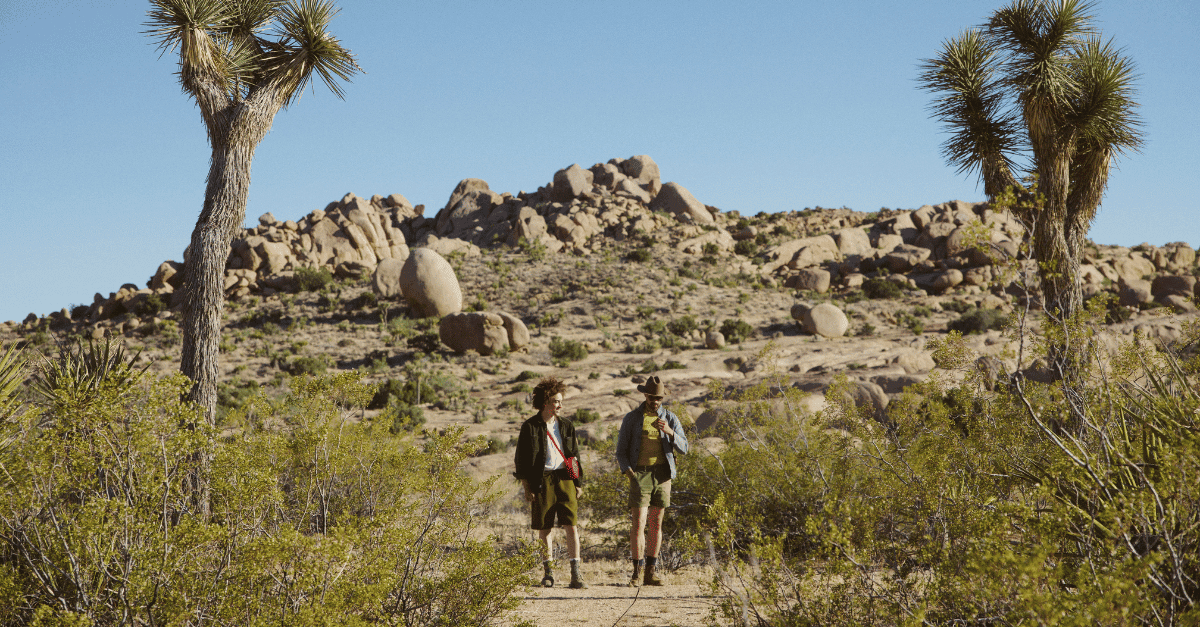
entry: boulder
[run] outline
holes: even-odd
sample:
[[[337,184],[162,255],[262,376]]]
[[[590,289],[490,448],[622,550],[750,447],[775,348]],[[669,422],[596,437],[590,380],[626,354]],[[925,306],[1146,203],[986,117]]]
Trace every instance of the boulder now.
[[[699,202],[689,191],[677,183],[672,182],[664,185],[659,192],[650,203],[651,210],[663,210],[675,216],[677,220],[687,223],[703,224],[714,224],[714,218],[703,203]]]
[[[372,279],[372,286],[375,293],[381,298],[392,299],[402,295],[400,280],[405,261],[394,259],[385,259],[376,266]]]
[[[1176,294],[1169,294],[1157,299],[1160,302],[1177,312],[1184,313],[1189,313],[1197,310],[1196,305],[1192,298]]]
[[[829,290],[831,281],[831,273],[821,268],[804,268],[799,270],[796,274],[788,278],[784,284],[784,287],[791,289],[807,290],[819,293],[824,293]]]
[[[447,261],[436,252],[427,248],[416,248],[411,251],[401,270],[400,279],[401,292],[417,314],[423,317],[436,316],[440,317],[461,311],[462,303],[461,289],[453,269]]]
[[[159,290],[165,286],[169,285],[175,289],[182,287],[183,277],[183,264],[172,261],[164,261],[158,268],[149,285],[151,289]]]
[[[1118,284],[1118,291],[1119,303],[1123,306],[1132,307],[1136,307],[1142,304],[1151,302],[1153,299],[1150,282],[1142,279],[1126,279],[1122,277]]]
[[[920,263],[929,258],[931,251],[926,248],[904,244],[899,246],[880,259],[880,266],[888,268],[892,273],[902,273],[907,272]]]
[[[928,378],[928,375],[922,374],[884,374],[871,377],[870,382],[880,386],[883,391],[890,396],[891,395],[901,394],[908,387],[923,382]]]
[[[849,328],[849,321],[844,312],[834,305],[827,303],[822,303],[804,312],[801,321],[802,326],[808,333],[829,338],[843,337]]]
[[[636,200],[643,204],[649,204],[651,201],[651,195],[639,185],[635,180],[624,178],[616,184],[616,193]]]
[[[891,359],[891,363],[900,366],[908,374],[926,373],[932,370],[936,365],[932,357],[928,354],[922,351],[914,350],[904,350]]]
[[[519,350],[527,346],[530,341],[530,335],[528,329],[521,319],[511,314],[503,312],[496,312],[501,318],[507,334],[509,348],[514,351]]]
[[[1155,278],[1151,284],[1151,293],[1155,298],[1160,300],[1167,295],[1177,295],[1185,297],[1192,297],[1197,282],[1195,276],[1187,275],[1173,276],[1169,275]]]
[[[652,158],[647,155],[637,155],[621,162],[620,167],[622,174],[646,186],[648,190],[658,187],[661,183],[661,177],[659,168]]]
[[[964,281],[964,275],[960,270],[954,269],[948,269],[930,273],[914,274],[909,277],[917,284],[915,285],[920,288],[932,293],[941,293],[960,284]]]
[[[1142,281],[1146,277],[1151,276],[1155,271],[1155,267],[1153,263],[1139,254],[1134,253],[1129,256],[1116,259],[1113,263],[1113,268],[1120,279],[1127,282],[1134,281]]]
[[[446,315],[439,321],[439,336],[442,342],[456,352],[461,354],[471,349],[484,356],[493,354],[497,351],[508,348],[508,337],[503,318],[498,314],[487,312],[463,312]]]
[[[882,234],[892,234],[901,236],[905,243],[910,243],[914,241],[918,235],[918,230],[911,217],[909,212],[904,212],[890,218],[877,222],[873,229]]]
[[[711,329],[706,331],[705,336],[705,346],[709,349],[718,349],[722,348],[727,344],[724,335],[719,331]]]
[[[868,253],[872,248],[869,236],[866,232],[859,228],[848,228],[834,232],[832,236],[836,244],[839,251],[843,256],[848,255],[860,255]]]
[[[845,393],[846,398],[852,401],[859,410],[867,413],[878,422],[885,423],[887,419],[886,408],[889,402],[889,398],[881,386],[873,382],[852,380],[848,389]]]
[[[521,207],[516,220],[508,237],[508,244],[515,246],[523,239],[530,242],[538,240],[547,233],[547,224],[544,218],[533,209],[529,207]]]
[[[616,186],[626,177],[615,164],[608,163],[594,165],[590,170],[593,175],[593,184],[597,186],[603,187],[611,191],[616,191]]]
[[[780,244],[767,251],[764,255],[766,261],[761,268],[762,274],[768,274],[785,265],[793,268],[797,268],[815,265],[834,259],[839,255],[837,246],[832,237],[827,234],[813,237],[795,239]]]
[[[573,164],[567,168],[561,169],[554,174],[551,195],[552,201],[568,203],[585,192],[591,189],[595,174],[582,168],[577,164]]]

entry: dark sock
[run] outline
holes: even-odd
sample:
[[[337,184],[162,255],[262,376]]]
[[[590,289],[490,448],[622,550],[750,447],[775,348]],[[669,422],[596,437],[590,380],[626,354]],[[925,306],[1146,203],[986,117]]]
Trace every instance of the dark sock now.
[[[656,565],[657,558],[655,557],[646,557],[645,560],[645,565],[648,567],[652,567]]]
[[[644,560],[636,559],[631,559],[632,564],[635,568],[640,567],[643,563]]]

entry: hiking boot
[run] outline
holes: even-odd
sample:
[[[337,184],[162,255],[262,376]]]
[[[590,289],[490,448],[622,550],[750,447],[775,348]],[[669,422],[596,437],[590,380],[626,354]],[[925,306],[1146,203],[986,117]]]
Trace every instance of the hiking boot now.
[[[544,575],[541,581],[541,585],[546,588],[551,588],[554,584],[554,578],[552,572],[552,568],[549,562],[544,562]]]
[[[641,564],[635,565],[632,574],[627,585],[630,587],[638,587],[641,583]]]
[[[580,571],[580,566],[578,561],[571,561],[571,580],[569,586],[572,589],[585,589],[589,587],[583,580]]]
[[[655,565],[646,565],[645,572],[643,581],[643,585],[650,586],[662,586],[663,582],[655,576]]]

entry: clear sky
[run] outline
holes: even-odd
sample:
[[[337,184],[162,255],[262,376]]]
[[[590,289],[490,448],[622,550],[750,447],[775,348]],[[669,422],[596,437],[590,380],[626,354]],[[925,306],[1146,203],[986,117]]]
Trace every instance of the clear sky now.
[[[980,0],[721,2],[686,0],[579,2],[519,0],[343,0],[332,29],[366,70],[347,86],[344,102],[320,86],[278,116],[255,157],[246,222],[268,211],[280,219],[296,219],[350,192],[363,196],[400,193],[435,214],[461,178],[483,178],[497,192],[533,191],[561,168],[646,153],[658,161],[664,181],[677,181],[706,204],[750,214],[817,207],[912,208],[953,199],[982,200],[976,178],[955,174],[939,153],[945,135],[928,114],[929,96],[916,87],[919,62],[934,55],[943,40],[983,21],[1001,2]],[[175,58],[159,55],[143,32],[148,3],[129,0],[0,0],[0,321],[91,302],[129,282],[143,286],[163,260],[180,259],[202,204],[210,150],[198,111],[177,85]],[[1137,61],[1146,147],[1120,162],[1090,236],[1101,244],[1187,242],[1200,247],[1195,184],[1200,167],[1200,69],[1200,10],[1194,0],[1105,1],[1096,5],[1099,27]]]

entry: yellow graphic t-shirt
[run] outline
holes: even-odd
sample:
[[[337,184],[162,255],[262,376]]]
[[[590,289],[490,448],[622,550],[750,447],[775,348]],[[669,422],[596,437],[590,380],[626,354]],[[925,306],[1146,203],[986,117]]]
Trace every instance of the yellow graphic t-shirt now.
[[[643,415],[642,439],[637,466],[652,466],[664,462],[660,438],[661,432],[653,425],[658,419],[657,414],[649,413]]]

